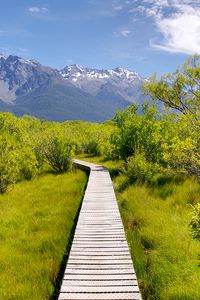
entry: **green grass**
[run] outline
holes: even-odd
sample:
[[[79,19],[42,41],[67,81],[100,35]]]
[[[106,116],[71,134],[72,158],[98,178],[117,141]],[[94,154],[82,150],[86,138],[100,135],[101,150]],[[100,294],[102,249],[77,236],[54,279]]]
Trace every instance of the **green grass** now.
[[[197,202],[200,196],[200,189],[199,184],[195,183],[191,178],[179,185],[172,183],[155,188],[136,185],[128,187],[125,191],[118,195],[120,209],[126,232],[127,238],[138,277],[140,286],[144,299],[181,300],[196,300],[200,299],[200,268],[199,263],[200,247],[200,243],[192,239],[188,230],[188,226],[191,210],[189,204]]]
[[[51,299],[55,289],[55,284],[63,258],[68,253],[71,240],[71,233],[73,229],[74,223],[81,201],[87,178],[85,173],[80,170],[75,173],[68,173],[61,175],[48,174],[38,177],[34,180],[29,182],[21,182],[15,185],[13,190],[5,194],[0,196],[0,299],[25,300],[38,300]]]

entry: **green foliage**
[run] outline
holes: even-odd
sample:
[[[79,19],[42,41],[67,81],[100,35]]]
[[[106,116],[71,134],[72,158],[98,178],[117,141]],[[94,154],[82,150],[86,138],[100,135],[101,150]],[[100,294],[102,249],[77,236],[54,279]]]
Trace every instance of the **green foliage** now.
[[[144,89],[147,94],[151,96],[152,100],[164,102],[168,106],[177,110],[185,114],[190,113],[194,115],[198,118],[200,111],[200,55],[195,55],[187,60],[181,69],[178,68],[173,74],[164,75],[158,82],[155,75],[150,78],[150,82],[145,82]]]
[[[134,183],[136,181],[141,182],[139,183],[149,182],[152,176],[153,172],[153,165],[147,161],[143,153],[137,153],[133,156],[128,158],[125,171],[126,176],[127,176],[130,183]]]
[[[159,80],[156,80],[155,74],[150,80],[150,82],[146,82],[144,86],[144,91],[156,101],[161,101],[167,106],[179,111],[183,114],[178,116],[171,122],[174,124],[172,140],[164,141],[164,159],[171,167],[180,171],[185,171],[190,175],[197,177],[200,181],[200,56],[196,55],[187,60],[181,69],[177,69],[173,74],[168,74],[164,76]]]
[[[13,141],[9,135],[3,135],[5,136],[0,136],[0,193],[4,193],[7,189],[9,184],[12,184],[16,182],[18,174],[19,174],[19,150],[15,143],[17,141]]]
[[[138,152],[143,152],[145,156],[148,161],[156,162],[162,160],[162,139],[161,134],[163,130],[159,121],[160,117],[155,107],[156,106],[147,106],[146,103],[143,107],[143,117],[137,114],[138,107],[134,105],[126,110],[117,113],[114,118],[114,121],[116,125],[116,129],[111,138],[111,144],[114,146],[116,154],[118,157],[126,161],[128,157],[133,155]]]
[[[81,153],[85,153],[95,155],[99,155],[103,153],[108,156],[110,145],[109,142],[110,135],[113,129],[113,125],[111,121],[107,122],[104,124],[95,124],[77,121],[70,121],[61,123],[41,121],[27,115],[22,118],[17,118],[9,113],[0,113],[0,134],[1,138],[9,142],[5,150],[5,146],[0,146],[0,151],[2,151],[2,161],[4,161],[6,155],[8,163],[7,169],[2,162],[2,177],[1,175],[2,188],[0,189],[3,193],[7,189],[8,185],[24,179],[29,180],[33,178],[44,169],[49,163],[56,172],[63,172],[71,168],[71,157]]]
[[[186,172],[190,175],[197,177],[200,181],[200,129],[199,131],[200,125],[200,120],[195,120],[192,115],[186,115],[188,116],[181,115],[176,122],[173,131],[173,135],[169,141],[163,144],[164,152],[163,156],[165,161],[173,168],[182,172]]]
[[[192,206],[193,210],[193,215],[190,221],[189,226],[192,233],[193,238],[199,240],[200,242],[200,203],[195,204],[197,205]]]
[[[71,169],[72,165],[72,157],[74,153],[74,145],[71,141],[67,140],[64,140],[63,137],[62,137],[54,135],[53,136],[49,136],[45,142],[44,141],[43,150],[44,156],[49,165],[58,173],[62,173],[67,171]]]
[[[95,156],[101,155],[100,154],[99,144],[97,140],[93,139],[91,139],[86,146],[84,150],[85,153],[94,155]]]

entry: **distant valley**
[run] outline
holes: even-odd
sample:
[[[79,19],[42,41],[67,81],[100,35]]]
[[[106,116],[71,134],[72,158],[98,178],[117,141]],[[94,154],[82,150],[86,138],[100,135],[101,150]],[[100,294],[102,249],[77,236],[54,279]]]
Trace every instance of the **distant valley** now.
[[[120,68],[112,70],[100,70],[88,68],[77,65],[71,65],[59,70],[44,66],[35,60],[27,60],[17,56],[9,55],[10,56],[0,55],[0,111],[9,111],[18,116],[26,114],[32,115],[42,119],[53,121],[78,120],[101,122],[111,118],[118,109],[126,108],[132,102],[140,104],[146,99],[142,94],[142,85],[145,80],[137,72]]]

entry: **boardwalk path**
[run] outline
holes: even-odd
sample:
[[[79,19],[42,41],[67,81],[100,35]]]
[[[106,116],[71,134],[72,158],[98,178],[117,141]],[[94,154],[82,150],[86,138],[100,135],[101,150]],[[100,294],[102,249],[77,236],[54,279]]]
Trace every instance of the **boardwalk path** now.
[[[108,171],[104,167],[81,161],[75,159],[74,163],[81,167],[90,169],[90,175],[77,225],[69,258],[65,271],[59,296],[59,300],[64,299],[76,300],[83,299],[87,300],[126,299],[141,299],[136,277],[126,239],[110,176]]]

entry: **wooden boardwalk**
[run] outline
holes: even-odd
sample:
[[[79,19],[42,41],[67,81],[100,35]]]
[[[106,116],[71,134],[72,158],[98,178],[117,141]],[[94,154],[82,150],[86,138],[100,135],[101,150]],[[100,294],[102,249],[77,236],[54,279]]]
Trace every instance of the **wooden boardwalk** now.
[[[104,167],[81,161],[75,159],[74,163],[80,167],[90,169],[90,174],[77,225],[69,257],[65,271],[58,300],[68,299],[73,300],[85,299],[83,300],[130,299],[141,299],[136,276],[133,266],[122,223],[111,179],[108,171]]]

